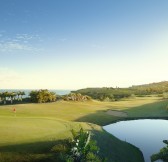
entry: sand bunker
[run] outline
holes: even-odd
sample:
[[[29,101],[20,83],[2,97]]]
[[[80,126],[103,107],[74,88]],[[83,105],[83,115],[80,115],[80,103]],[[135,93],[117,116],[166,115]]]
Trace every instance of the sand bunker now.
[[[108,110],[106,113],[109,115],[120,117],[127,117],[128,116],[126,112],[119,111],[113,110]]]

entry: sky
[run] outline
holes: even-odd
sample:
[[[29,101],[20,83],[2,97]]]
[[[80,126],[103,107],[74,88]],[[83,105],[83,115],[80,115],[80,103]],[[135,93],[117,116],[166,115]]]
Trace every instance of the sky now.
[[[0,89],[77,89],[89,87],[128,87],[134,85],[163,81],[168,80],[168,69],[167,65],[168,55],[168,0],[0,0]]]

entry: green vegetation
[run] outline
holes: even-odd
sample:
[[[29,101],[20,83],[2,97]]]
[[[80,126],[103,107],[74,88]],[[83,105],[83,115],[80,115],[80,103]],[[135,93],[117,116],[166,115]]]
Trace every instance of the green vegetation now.
[[[91,97],[90,97],[86,95],[82,95],[79,93],[70,93],[70,94],[63,96],[63,99],[66,101],[84,101],[91,100]]]
[[[23,95],[24,97],[25,93],[24,91],[10,92],[7,91],[3,92],[0,93],[0,104],[9,104],[26,103],[31,103],[29,102],[37,103],[41,103],[52,102],[56,101],[56,94],[53,92],[51,92],[46,89],[47,90],[37,90],[31,91],[28,98],[24,98],[23,100]]]
[[[52,102],[56,101],[56,94],[53,92],[51,92],[46,89],[47,90],[37,90],[31,91],[29,95],[30,97],[30,101],[36,103],[41,103]]]
[[[72,92],[76,93],[80,93],[83,95],[87,95],[95,99],[102,101],[116,101],[125,98],[132,98],[136,96],[142,97],[148,95],[158,94],[162,94],[162,96],[164,99],[166,95],[166,99],[167,98],[168,86],[168,82],[167,81],[163,82],[156,83],[141,85],[137,86],[133,86],[128,88],[121,88],[117,87],[115,88],[111,87],[95,88],[90,88],[82,89],[75,91]]]
[[[165,140],[163,141],[167,146],[161,149],[160,152],[151,156],[151,160],[152,162],[156,161],[160,159],[164,162],[168,162],[168,140]]]
[[[147,84],[135,86],[130,87],[133,89],[136,89],[143,92],[144,90],[144,94],[161,94],[165,92],[168,92],[168,81],[164,81],[160,82]]]
[[[52,162],[57,161],[57,157],[50,151],[53,146],[60,142],[60,140],[64,140],[71,137],[71,130],[73,129],[77,130],[81,127],[86,130],[90,130],[93,134],[93,138],[97,141],[97,145],[99,146],[101,151],[100,154],[108,158],[110,162],[113,161],[117,161],[122,162],[123,160],[133,162],[135,161],[139,162],[143,161],[141,154],[138,149],[126,143],[119,140],[103,131],[99,126],[92,124],[74,122],[70,122],[62,120],[57,120],[53,118],[28,117],[2,117],[1,115],[0,122],[0,126],[1,130],[0,135],[1,139],[0,146],[0,162],[20,162],[27,161],[25,162],[40,161],[48,161]],[[134,152],[134,158],[131,157]],[[122,156],[119,156],[121,152]]]
[[[120,120],[126,120],[140,118],[168,118],[168,109],[167,111],[168,100],[162,98],[163,96],[158,97],[158,95],[151,95],[153,96],[138,97],[136,96],[113,102],[102,102],[95,100],[87,100],[73,99],[78,102],[67,101],[60,100],[56,102],[46,103],[40,103],[36,104],[32,103],[27,104],[3,105],[0,106],[0,138],[1,136],[0,145],[0,162],[49,162],[59,161],[57,154],[51,151],[51,147],[59,145],[61,149],[65,149],[64,145],[60,146],[69,138],[72,138],[71,130],[73,129],[77,131],[82,127],[86,131],[90,131],[92,134],[92,138],[97,141],[97,145],[100,149],[100,158],[107,157],[109,162],[144,162],[143,157],[139,149],[123,141],[121,141],[103,130],[101,126]],[[55,100],[55,95],[46,90],[39,90],[41,91],[31,92],[33,97],[40,100],[34,100],[34,102],[49,102]],[[70,94],[71,97],[77,96],[82,98],[84,95]],[[16,96],[17,99],[21,100],[21,96]],[[17,109],[14,113],[13,109]]]
[[[68,140],[56,145],[52,148],[52,151],[55,152],[59,161],[72,162],[101,162],[106,161],[100,158],[99,159],[98,153],[99,149],[96,144],[96,141],[93,140],[92,141],[90,132],[87,131],[87,132],[83,130],[83,128],[82,127],[79,131],[79,132],[72,130],[72,135],[73,135],[72,139]]]
[[[124,88],[120,89],[122,88],[87,88],[85,89],[78,90],[76,91],[72,91],[75,93],[81,93],[82,95],[86,95],[92,97],[94,99],[96,99],[102,101],[113,101],[118,100],[122,98],[126,98],[131,96],[134,92],[129,90],[129,89]]]
[[[50,151],[52,147],[61,141],[72,137],[71,133],[71,129],[78,130],[82,127],[85,130],[91,131],[93,139],[97,141],[97,145],[100,149],[100,157],[107,157],[109,162],[143,162],[142,155],[138,149],[128,143],[121,141],[104,131],[102,129],[99,125],[105,125],[120,120],[138,118],[138,112],[140,117],[144,117],[152,115],[152,117],[163,117],[161,116],[168,117],[168,112],[165,107],[168,103],[168,100],[161,100],[157,97],[139,97],[123,101],[109,102],[89,101],[83,102],[61,101],[49,103],[32,104],[34,103],[27,104],[9,105],[0,106],[0,129],[1,127],[0,135],[1,139],[0,144],[0,161],[2,162],[35,161],[48,161],[52,162],[56,161],[56,155]],[[129,115],[126,117],[114,116],[107,113],[110,110],[115,110],[120,112],[125,112]],[[12,112],[13,108],[16,108],[16,113]],[[146,115],[145,111],[148,112]]]
[[[14,92],[10,92],[6,91],[7,92],[1,92],[0,95],[0,103],[3,104],[1,103],[5,104],[10,103],[10,104],[17,103],[22,101],[22,96],[26,95],[25,94],[25,92],[21,91]]]

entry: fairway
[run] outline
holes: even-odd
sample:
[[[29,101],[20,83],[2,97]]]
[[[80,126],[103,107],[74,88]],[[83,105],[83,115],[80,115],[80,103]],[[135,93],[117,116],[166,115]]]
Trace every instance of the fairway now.
[[[10,105],[0,106],[0,161],[3,162],[7,161],[11,162],[24,161],[29,162],[34,160],[39,161],[45,160],[56,161],[51,154],[50,150],[58,141],[72,137],[70,132],[72,129],[79,130],[82,126],[85,130],[89,130],[92,132],[93,138],[97,140],[97,143],[101,150],[100,154],[106,156],[110,162],[123,162],[123,160],[126,162],[143,162],[142,156],[138,149],[127,143],[119,140],[118,139],[102,130],[101,126],[120,120],[142,117],[168,117],[168,113],[166,109],[168,102],[167,100],[162,100],[157,97],[146,97],[142,98],[138,98],[131,100],[112,102],[86,101],[88,102],[73,102],[59,101],[54,103],[40,104],[28,104]],[[106,113],[110,110],[128,113],[128,116],[121,117]],[[12,112],[13,108],[16,108],[16,113]],[[132,153],[134,153],[134,157],[131,157]]]
[[[63,138],[64,138],[66,133],[67,133],[76,125],[78,125],[76,123],[61,121],[55,119],[51,119],[43,118],[45,119],[39,118],[27,118],[19,117],[13,116],[15,117],[1,117],[0,122],[1,133],[1,138],[0,145],[3,146],[7,145],[8,144],[12,145],[15,144],[19,144],[27,142],[41,141],[52,140],[56,138],[54,137]]]

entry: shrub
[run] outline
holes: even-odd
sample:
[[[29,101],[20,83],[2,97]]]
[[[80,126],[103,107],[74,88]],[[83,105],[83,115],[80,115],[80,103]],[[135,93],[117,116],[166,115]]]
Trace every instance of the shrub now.
[[[98,156],[99,149],[96,144],[96,141],[92,140],[91,141],[91,136],[90,132],[86,132],[81,128],[79,132],[72,130],[72,135],[73,135],[72,139],[68,141],[69,142],[63,144],[59,144],[53,147],[52,150],[53,151],[58,154],[59,154],[60,161],[69,162],[101,162],[105,161]]]
[[[156,161],[160,159],[164,161],[162,162],[168,162],[168,140],[167,140],[162,141],[166,144],[167,144],[167,146],[162,148],[159,153],[155,154],[154,153],[151,157],[151,161],[153,162]]]
[[[51,92],[47,90],[41,90],[37,91],[38,90],[34,91],[31,91],[29,95],[30,97],[31,102],[40,103],[52,102],[56,101],[56,94],[53,92]]]

